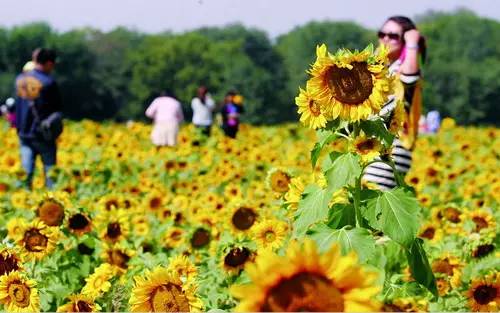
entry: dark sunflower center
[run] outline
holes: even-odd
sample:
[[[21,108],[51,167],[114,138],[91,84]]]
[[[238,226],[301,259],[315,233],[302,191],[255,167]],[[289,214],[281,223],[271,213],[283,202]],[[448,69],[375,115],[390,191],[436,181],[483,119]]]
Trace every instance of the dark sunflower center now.
[[[227,255],[225,256],[224,261],[225,265],[229,266],[230,267],[237,267],[242,265],[249,259],[250,255],[250,250],[244,247],[242,248],[235,248],[231,249]]]
[[[121,228],[119,223],[115,222],[111,223],[109,223],[107,227],[107,235],[110,239],[114,240],[118,238],[121,234]]]
[[[367,62],[352,62],[353,69],[341,68],[334,66],[327,73],[328,84],[335,99],[343,103],[354,105],[360,105],[371,95],[373,87],[373,83],[371,74],[367,67]]]
[[[272,188],[274,191],[281,192],[287,192],[289,188],[289,184],[291,179],[289,175],[283,172],[279,171],[273,174],[271,181]]]
[[[0,192],[7,192],[9,189],[9,185],[5,183],[0,183]]]
[[[453,267],[446,258],[443,260],[438,260],[434,261],[432,265],[432,269],[434,272],[443,273],[451,276],[452,274],[453,276]]]
[[[0,276],[12,272],[10,271],[15,271],[19,269],[19,266],[18,261],[15,256],[11,254],[9,255],[4,256],[0,253]]]
[[[475,216],[477,217],[473,217],[472,219],[476,226],[475,231],[478,232],[482,229],[486,228],[488,227],[488,223],[483,217]]]
[[[497,294],[497,289],[492,286],[486,285],[482,285],[484,286],[480,286],[474,290],[473,296],[475,301],[480,304],[483,305],[487,304],[495,299]]]
[[[493,251],[495,247],[493,244],[485,244],[478,246],[474,252],[473,251],[473,256],[475,257],[479,257],[479,258],[487,255]]]
[[[183,292],[181,287],[172,283],[168,283],[157,288],[150,299],[150,302],[154,312],[189,312],[190,310],[189,303],[187,298]]]
[[[84,214],[78,213],[76,214],[75,214],[69,218],[69,227],[74,230],[81,230],[88,226],[90,222],[87,217]]]
[[[199,248],[203,247],[209,243],[210,241],[210,234],[206,229],[202,228],[198,228],[194,233],[191,239],[191,245],[195,248]]]
[[[300,273],[288,279],[285,279],[280,282],[268,292],[264,303],[260,310],[264,312],[306,312],[340,312],[344,311],[344,302],[340,290],[335,287],[330,280],[317,274],[307,273]]]
[[[48,238],[39,232],[40,231],[36,229],[32,229],[25,232],[23,239],[24,244],[26,249],[31,252],[40,252],[44,250],[47,246],[48,242]]]
[[[157,197],[154,197],[154,198],[150,200],[149,204],[151,209],[157,209],[161,206],[162,200],[161,202],[161,198]]]
[[[107,211],[111,210],[114,206],[114,208],[118,208],[119,206],[119,205],[118,201],[114,199],[109,199],[111,200],[106,201],[105,206]]]
[[[360,142],[356,145],[357,150],[364,154],[365,153],[372,151],[375,147],[375,140],[371,139],[367,139]]]
[[[128,255],[119,250],[114,250],[108,251],[108,256],[111,264],[115,265],[123,269],[127,269],[127,264],[130,258]]]
[[[271,230],[267,230],[264,234],[264,240],[267,242],[271,242],[275,241],[276,237],[276,233],[275,232]]]
[[[76,308],[78,309],[78,312],[92,312],[92,306],[88,303],[87,302],[82,300],[78,300],[76,304]]]
[[[461,221],[460,216],[460,211],[455,208],[448,207],[445,212],[445,216],[447,220],[453,223],[458,223]]]
[[[44,201],[38,209],[38,215],[42,221],[49,226],[59,226],[62,222],[64,218],[64,208],[58,203],[50,200],[48,201]]]
[[[308,105],[311,113],[315,116],[319,116],[321,113],[320,105],[315,101],[313,100],[309,100]]]
[[[14,302],[16,306],[21,307],[27,307],[30,303],[30,292],[31,292],[30,288],[21,282],[17,281],[19,282],[14,282],[10,284],[8,288],[8,292],[10,299]]]
[[[427,227],[420,235],[420,237],[429,239],[433,239],[435,235],[436,229],[432,227]]]
[[[237,210],[233,215],[232,220],[233,225],[239,230],[246,230],[250,228],[254,223],[257,217],[257,215],[253,209],[242,207]]]

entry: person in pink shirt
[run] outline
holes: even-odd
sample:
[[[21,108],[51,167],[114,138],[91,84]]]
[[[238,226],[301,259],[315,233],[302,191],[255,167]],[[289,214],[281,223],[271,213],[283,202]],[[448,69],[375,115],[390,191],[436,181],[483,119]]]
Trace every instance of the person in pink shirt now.
[[[145,112],[146,116],[154,120],[154,126],[151,135],[152,143],[157,146],[175,146],[177,142],[177,136],[179,131],[179,127],[184,118],[180,102],[168,91],[163,91],[159,97],[155,98]]]

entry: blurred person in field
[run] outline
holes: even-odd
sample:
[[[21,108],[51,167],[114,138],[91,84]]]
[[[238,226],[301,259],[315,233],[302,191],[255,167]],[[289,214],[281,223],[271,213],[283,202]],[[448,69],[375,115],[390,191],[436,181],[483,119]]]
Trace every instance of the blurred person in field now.
[[[154,120],[154,124],[151,136],[152,143],[158,147],[165,146],[175,146],[177,143],[177,138],[180,126],[180,125],[184,119],[181,104],[170,91],[166,90],[161,93],[159,97],[155,98],[145,112],[146,116]]]
[[[15,105],[16,122],[17,132],[20,140],[21,160],[22,165],[27,175],[25,183],[27,188],[31,188],[35,167],[36,155],[40,155],[43,163],[45,178],[45,184],[47,188],[52,188],[53,183],[48,174],[49,170],[56,164],[56,157],[57,151],[56,138],[48,138],[44,136],[43,129],[50,126],[46,126],[46,122],[54,117],[60,118],[62,108],[60,95],[58,86],[51,74],[54,69],[57,55],[54,50],[42,48],[35,50],[34,54],[35,60],[34,65],[34,69],[26,68],[26,71],[18,75],[16,79],[16,91],[17,97]]]
[[[221,110],[222,120],[222,128],[226,136],[232,138],[236,138],[239,128],[240,120],[240,116],[243,111],[242,103],[239,105],[235,103],[236,102],[243,99],[233,91],[229,91],[226,95],[224,99],[224,103]]]
[[[396,171],[403,176],[410,170],[412,159],[412,152],[417,138],[421,113],[421,72],[419,58],[424,62],[426,55],[426,42],[411,19],[403,16],[392,16],[386,20],[378,32],[379,44],[384,46],[388,49],[389,67],[389,72],[397,78],[401,84],[400,92],[390,96],[378,114],[390,125],[401,119],[403,128],[394,140],[392,150],[390,154],[394,162]],[[390,189],[396,187],[397,183],[392,167],[382,162],[376,162],[369,165],[366,169],[363,177],[366,181],[377,184],[380,189]]]
[[[192,121],[196,128],[200,129],[202,134],[206,136],[210,136],[211,126],[213,122],[213,111],[215,108],[215,103],[208,92],[208,89],[204,86],[200,86],[197,91],[197,96],[192,99],[191,104],[192,109],[193,113]]]

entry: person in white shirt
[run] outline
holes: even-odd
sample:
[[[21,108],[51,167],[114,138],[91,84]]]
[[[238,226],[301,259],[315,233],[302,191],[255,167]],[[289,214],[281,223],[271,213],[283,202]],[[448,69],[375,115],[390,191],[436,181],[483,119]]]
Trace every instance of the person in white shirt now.
[[[204,86],[200,86],[197,92],[197,96],[193,98],[191,102],[191,106],[193,111],[193,116],[192,121],[195,126],[200,129],[202,133],[206,136],[210,135],[211,126],[213,122],[213,113],[212,113],[215,108],[215,103],[208,92],[208,89]]]

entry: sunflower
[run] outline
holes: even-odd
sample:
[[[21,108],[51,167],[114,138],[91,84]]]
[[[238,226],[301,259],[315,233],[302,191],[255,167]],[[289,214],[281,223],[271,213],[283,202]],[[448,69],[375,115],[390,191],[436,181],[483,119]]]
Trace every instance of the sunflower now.
[[[126,272],[128,268],[128,263],[131,258],[135,255],[134,251],[126,248],[119,244],[106,244],[102,253],[101,257],[105,262],[111,264],[117,272],[119,274]]]
[[[325,112],[325,115],[332,119],[340,118],[349,121],[356,121],[368,118],[371,114],[376,114],[387,100],[391,87],[391,80],[388,75],[387,65],[387,50],[382,47],[376,55],[368,48],[360,52],[351,52],[347,50],[340,50],[334,55],[327,52],[327,48],[324,44],[316,48],[317,59],[309,71],[312,76],[308,82],[307,89],[313,99],[318,102]]]
[[[482,231],[494,230],[496,227],[496,222],[494,218],[490,213],[483,210],[474,210],[464,213],[461,217],[462,220],[470,220],[474,223],[475,227],[473,231],[478,233]]]
[[[227,274],[232,275],[238,275],[244,268],[247,264],[253,262],[255,257],[255,253],[251,251],[248,247],[235,245],[231,247],[231,246],[226,248],[221,261],[222,267]]]
[[[69,302],[57,308],[57,312],[100,312],[101,308],[91,297],[81,294],[77,294],[75,295],[71,295],[67,298],[69,298]]]
[[[273,250],[281,247],[286,237],[287,233],[288,225],[284,222],[277,220],[266,220],[259,223],[254,227],[252,237],[256,242],[259,248],[264,249],[269,249]]]
[[[37,215],[39,219],[43,221],[47,226],[60,226],[63,222],[65,215],[65,211],[69,204],[68,194],[64,192],[59,192],[56,194],[52,193],[48,193],[44,195],[42,199],[38,204],[35,209]]]
[[[192,281],[183,283],[177,273],[169,271],[162,267],[157,267],[150,271],[146,271],[143,276],[138,276],[134,277],[135,283],[129,301],[130,307],[130,311],[135,312],[183,312],[200,311],[202,308],[202,302],[195,294],[196,290],[196,286]]]
[[[39,312],[40,308],[38,290],[35,288],[37,283],[33,280],[25,278],[18,271],[14,271],[0,277],[0,303],[4,305],[4,309],[9,312]]]
[[[88,296],[94,300],[110,290],[111,286],[110,279],[114,277],[115,273],[113,266],[108,263],[104,263],[95,269],[94,273],[85,279],[86,283],[81,291],[82,294]]]
[[[313,99],[308,89],[309,83],[305,90],[299,87],[299,95],[295,98],[295,102],[298,107],[298,112],[301,116],[300,117],[300,122],[309,127],[313,129],[323,128],[326,126],[327,120],[325,113],[326,108],[322,107],[317,101]]]
[[[426,239],[433,243],[438,242],[443,238],[443,232],[442,230],[436,222],[428,222],[421,226],[419,234],[419,237],[422,238]]]
[[[9,219],[6,226],[8,235],[8,237],[16,241],[22,236],[22,230],[26,228],[28,224],[27,220],[21,217],[16,217]]]
[[[235,233],[242,232],[246,232],[250,230],[255,224],[259,218],[259,214],[258,210],[250,206],[244,206],[236,205],[233,209],[231,214],[229,215],[231,227]]]
[[[11,272],[21,270],[23,266],[22,265],[22,261],[20,257],[17,252],[13,249],[12,248],[2,247],[4,248],[0,248],[0,276],[7,274]]]
[[[163,236],[163,240],[165,248],[176,248],[180,246],[184,243],[185,239],[185,230],[179,227],[173,226],[167,230]]]
[[[22,254],[28,259],[41,259],[54,250],[60,235],[58,228],[47,226],[43,221],[35,220],[25,226],[21,233],[21,236],[17,238],[17,243],[22,249]]]
[[[497,272],[480,279],[473,280],[471,285],[469,289],[466,293],[468,300],[469,306],[472,311],[479,312],[498,312],[500,305],[500,273]]]
[[[289,246],[285,258],[264,250],[257,258],[255,264],[250,265],[245,269],[254,283],[249,285],[231,287],[232,294],[241,301],[234,311],[248,312],[293,311],[312,311],[331,312],[352,311],[356,312],[371,311],[378,311],[381,306],[373,299],[382,288],[374,284],[378,275],[364,270],[361,266],[357,265],[357,256],[352,252],[345,256],[341,255],[339,246],[335,245],[327,252],[321,256],[318,252],[315,243],[307,239],[302,246],[293,241]]]
[[[73,233],[79,236],[80,236],[91,231],[92,227],[92,223],[89,217],[84,213],[75,213],[68,218],[67,228]]]
[[[115,243],[127,237],[129,232],[130,225],[129,214],[126,210],[122,209],[112,209],[108,211],[101,211],[96,220],[97,228],[100,229],[100,237],[106,241],[113,243]]]
[[[196,266],[189,260],[187,256],[183,255],[177,255],[177,256],[170,258],[167,270],[175,272],[180,278],[184,278],[188,280],[192,280],[196,276],[198,272]]]
[[[382,150],[382,146],[380,142],[377,138],[372,137],[370,138],[363,134],[361,134],[357,137],[356,137],[352,145],[352,150],[361,156],[362,161],[365,163],[369,162],[380,155],[380,151]]]
[[[202,227],[197,227],[194,231],[191,236],[190,242],[193,249],[199,249],[207,246],[210,242],[211,238],[211,234],[206,228]]]
[[[286,171],[282,169],[275,168],[270,171],[269,172],[266,181],[271,190],[278,193],[282,194],[286,193],[289,189],[289,185],[291,181],[291,175]]]
[[[148,194],[144,199],[144,201],[143,206],[152,212],[156,212],[160,210],[164,205],[166,201],[165,200],[160,191],[154,191],[148,192]]]

